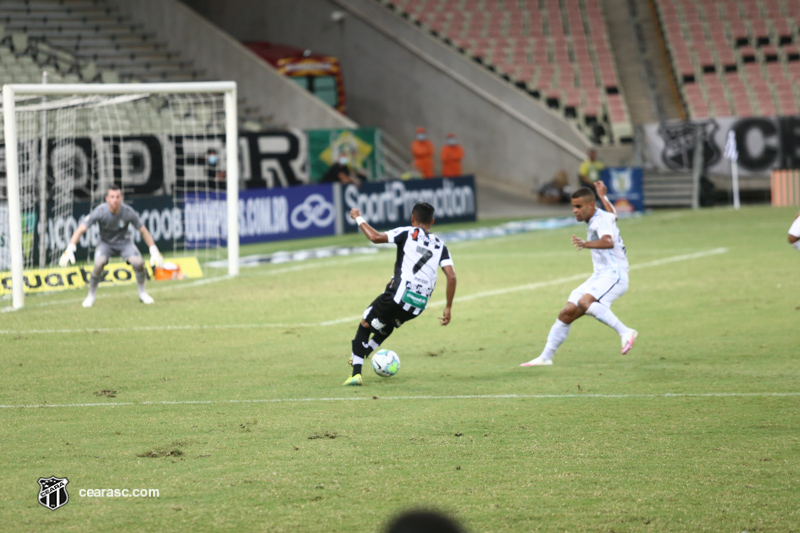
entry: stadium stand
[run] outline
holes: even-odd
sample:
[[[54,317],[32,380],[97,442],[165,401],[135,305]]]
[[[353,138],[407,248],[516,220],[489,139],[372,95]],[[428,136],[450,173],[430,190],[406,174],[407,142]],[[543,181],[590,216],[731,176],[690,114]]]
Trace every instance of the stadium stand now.
[[[460,51],[499,76],[545,102],[550,107],[564,115],[595,140],[608,143],[632,141],[631,121],[618,79],[599,0],[549,0],[544,2],[525,0],[379,0],[409,20]]]
[[[48,72],[48,83],[69,83],[170,82],[201,81],[206,79],[205,71],[194,67],[192,63],[156,40],[155,35],[121,15],[103,0],[4,0],[0,5],[0,83],[42,83],[42,72]],[[132,103],[121,108],[127,111],[128,133],[147,133],[160,130],[163,123],[168,122],[167,111],[139,103]],[[260,130],[264,121],[240,96],[240,124],[246,130]],[[198,121],[209,115],[222,110],[199,110]]]
[[[712,116],[795,115],[800,107],[800,93],[796,88],[800,82],[800,53],[798,49],[798,22],[800,18],[800,2],[792,0],[654,0],[671,59],[672,67],[691,118],[700,118]]]
[[[204,79],[204,72],[193,67],[191,61],[182,59],[178,53],[168,50],[141,26],[133,23],[100,0],[71,0],[67,2],[56,0],[5,0],[0,7],[0,24],[4,24],[6,34],[12,34],[16,50],[23,40],[43,42],[55,49],[69,53],[91,72],[95,70],[101,78],[106,70],[116,74],[104,74],[109,79],[150,82],[161,81],[192,81]]]
[[[43,71],[47,73],[47,83],[80,83],[86,81],[118,82],[119,79],[115,71],[104,71],[100,73],[92,66],[82,65],[74,56],[62,50],[56,50],[46,43],[27,38],[26,34],[16,33],[3,37],[0,33],[0,83],[41,83]],[[119,114],[118,123],[126,134],[144,134],[163,130],[173,121],[171,116],[176,110],[163,107],[157,99],[152,101],[135,101],[117,106]],[[212,120],[211,113],[222,113],[222,109],[208,109],[198,104],[191,108],[192,117],[181,117],[182,122],[189,127],[195,127],[194,123],[219,124],[221,119]],[[93,134],[89,123],[77,122],[76,127],[76,135],[89,136]],[[0,127],[0,140],[4,130]]]

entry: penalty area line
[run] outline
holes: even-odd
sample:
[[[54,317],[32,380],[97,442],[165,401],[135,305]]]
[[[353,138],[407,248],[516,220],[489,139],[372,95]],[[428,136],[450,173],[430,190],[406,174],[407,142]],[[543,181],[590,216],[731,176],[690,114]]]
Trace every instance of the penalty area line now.
[[[651,394],[510,394],[488,395],[426,395],[377,397],[377,400],[404,401],[434,400],[468,400],[531,399],[535,400],[562,399],[655,399],[686,398],[739,398],[762,397],[799,397],[800,392],[755,392],[751,393],[731,392],[719,392],[717,393],[673,393]],[[0,409],[64,408],[111,407],[140,406],[203,405],[280,403],[342,402],[365,401],[375,401],[376,397],[366,396],[360,397],[288,398],[237,400],[189,400],[101,403],[0,405]]]

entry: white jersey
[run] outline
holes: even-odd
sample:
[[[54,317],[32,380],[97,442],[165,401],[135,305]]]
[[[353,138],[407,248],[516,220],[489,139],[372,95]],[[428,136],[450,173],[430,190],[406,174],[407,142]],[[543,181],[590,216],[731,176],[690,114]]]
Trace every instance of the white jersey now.
[[[594,271],[598,274],[618,275],[622,272],[627,274],[629,265],[626,254],[626,250],[617,225],[615,215],[606,211],[598,209],[587,224],[587,241],[596,241],[607,235],[611,236],[614,246],[610,249],[591,249]]]
[[[437,236],[431,233],[427,233],[421,228],[408,226],[393,229],[387,232],[388,242],[397,245],[397,256],[395,267],[394,276],[387,289],[393,292],[393,300],[407,310],[419,314],[426,306],[436,284],[438,267],[453,266],[453,262],[446,246]]]
[[[789,234],[795,237],[800,238],[800,216],[797,216],[790,227],[789,231],[788,232]]]

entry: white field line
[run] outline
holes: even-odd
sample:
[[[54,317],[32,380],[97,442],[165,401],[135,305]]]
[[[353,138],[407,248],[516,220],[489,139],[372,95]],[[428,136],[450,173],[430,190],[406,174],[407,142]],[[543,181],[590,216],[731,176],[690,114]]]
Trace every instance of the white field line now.
[[[682,398],[738,398],[761,397],[800,397],[800,392],[756,392],[750,393],[720,392],[718,393],[674,393],[652,394],[511,394],[489,395],[440,395],[398,396],[378,397],[377,400],[411,401],[426,400],[453,400],[472,399],[485,400],[508,399],[575,399],[579,398],[588,399],[659,399]],[[141,406],[231,404],[286,403],[375,401],[376,397],[370,396],[357,397],[286,398],[239,400],[199,400],[165,401],[121,402],[97,403],[6,405],[0,405],[0,409],[59,408]]]
[[[259,324],[231,324],[209,325],[175,325],[153,326],[136,326],[112,328],[77,328],[16,330],[0,330],[0,335],[52,334],[91,333],[147,332],[158,331],[188,331],[242,329],[275,328],[318,327],[320,324],[300,323],[289,324],[277,323],[261,323]]]
[[[562,284],[568,282],[580,281],[588,278],[589,274],[584,273],[567,277],[559,278],[553,280],[528,284],[502,289],[491,290],[455,298],[454,302],[463,302],[488,297],[499,296],[522,291],[531,290]],[[676,262],[691,260],[725,253],[729,250],[726,248],[717,248],[710,250],[689,254],[674,256],[645,263],[632,265],[629,270],[635,270],[654,267]],[[360,319],[362,315],[358,315],[320,323],[321,326],[337,325],[336,324],[355,321]],[[430,303],[428,307],[441,307],[445,305],[445,299]]]
[[[152,287],[152,285],[147,288],[148,293],[156,294],[162,292],[178,289],[189,288],[235,279],[235,277],[227,276],[222,276],[207,278],[161,287]],[[82,302],[85,298],[82,291],[80,298],[71,298],[52,301],[38,302],[29,305],[29,307],[42,307],[58,305],[74,304],[78,302]],[[131,286],[127,287],[128,291],[123,290],[111,292],[102,291],[102,298],[126,297],[134,301],[135,297],[130,295],[135,288]]]
[[[361,319],[362,315],[361,314],[318,323],[296,323],[292,324],[278,323],[197,325],[171,326],[170,325],[108,328],[41,329],[21,330],[0,330],[0,335],[43,334],[48,333],[87,333],[92,332],[109,333],[137,331],[164,331],[238,329],[310,327],[329,326],[352,322]],[[489,297],[499,296],[529,290],[533,290],[586,279],[589,275],[584,273],[547,281],[528,284],[512,287],[481,292],[456,298],[455,302],[464,302]],[[629,270],[636,270],[661,266],[666,264],[702,258],[726,253],[728,248],[717,248],[701,252],[674,256],[639,264],[632,265]],[[440,307],[445,305],[445,299],[430,303],[429,307]],[[294,269],[297,267],[288,267]]]

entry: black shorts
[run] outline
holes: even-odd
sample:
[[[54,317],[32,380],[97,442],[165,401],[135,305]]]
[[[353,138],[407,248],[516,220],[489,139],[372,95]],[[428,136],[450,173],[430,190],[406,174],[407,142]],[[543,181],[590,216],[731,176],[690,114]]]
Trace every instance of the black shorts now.
[[[373,331],[379,333],[388,335],[394,328],[399,327],[404,323],[417,317],[413,312],[405,310],[393,300],[393,291],[386,291],[377,297],[365,311],[363,317]]]

